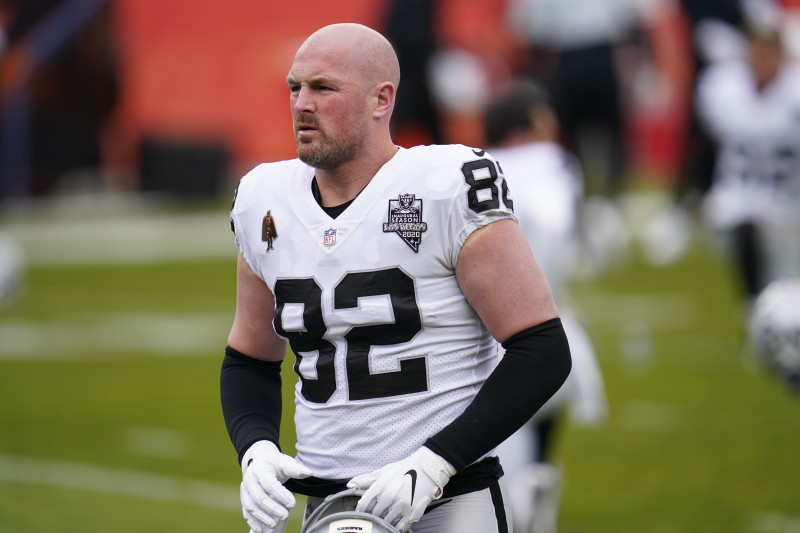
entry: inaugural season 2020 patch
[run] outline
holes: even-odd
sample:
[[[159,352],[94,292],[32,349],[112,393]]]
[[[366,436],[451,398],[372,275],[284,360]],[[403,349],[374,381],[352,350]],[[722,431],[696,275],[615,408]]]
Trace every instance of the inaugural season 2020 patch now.
[[[418,251],[423,232],[427,231],[427,223],[422,221],[422,200],[416,198],[415,194],[402,194],[396,199],[389,200],[388,217],[388,222],[383,223],[383,232],[387,233],[396,232],[416,253]]]

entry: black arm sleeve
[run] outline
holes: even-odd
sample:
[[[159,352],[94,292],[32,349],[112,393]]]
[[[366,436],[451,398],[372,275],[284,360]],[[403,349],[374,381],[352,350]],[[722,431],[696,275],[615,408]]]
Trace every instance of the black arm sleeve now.
[[[501,443],[529,420],[564,383],[571,369],[571,357],[565,332],[559,318],[554,318],[515,334],[502,344],[507,351],[471,403],[459,417],[425,442],[425,446],[444,458],[460,471]]]
[[[280,424],[282,409],[281,380],[281,362],[270,362],[256,359],[245,355],[229,347],[226,347],[220,375],[220,392],[223,415],[229,436],[237,452],[240,464],[247,449],[258,440],[268,440],[278,445]]]

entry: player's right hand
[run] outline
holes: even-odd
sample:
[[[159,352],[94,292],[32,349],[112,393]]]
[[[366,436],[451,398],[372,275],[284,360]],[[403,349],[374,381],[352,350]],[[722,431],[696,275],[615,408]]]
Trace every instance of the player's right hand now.
[[[243,480],[240,489],[240,495],[244,517],[251,529],[251,533],[283,533],[288,522],[289,510],[297,504],[293,494],[282,485],[290,478],[305,478],[313,473],[295,459],[280,452],[275,444],[269,441],[263,440],[255,443],[247,450],[242,461]]]
[[[442,496],[444,486],[456,472],[455,468],[443,458],[424,446],[405,459],[392,463],[372,472],[354,477],[348,483],[348,487],[366,490],[356,505],[357,511],[370,513],[380,517],[396,527],[401,532],[407,532],[415,521],[419,520],[430,503]]]

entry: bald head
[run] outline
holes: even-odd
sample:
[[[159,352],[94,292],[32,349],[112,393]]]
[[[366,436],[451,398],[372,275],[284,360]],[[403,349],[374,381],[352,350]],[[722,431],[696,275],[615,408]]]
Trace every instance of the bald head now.
[[[326,26],[311,35],[299,48],[287,77],[298,158],[320,171],[353,176],[354,167],[370,179],[380,166],[394,155],[396,147],[392,141],[390,123],[399,76],[398,60],[390,43],[379,33],[363,25],[349,23]],[[326,177],[326,172],[317,174],[318,179]]]
[[[370,85],[389,81],[397,88],[400,80],[400,70],[397,56],[390,42],[378,32],[364,25],[353,23],[341,23],[326,26],[318,30],[308,37],[298,50],[296,58],[305,53],[324,51],[328,54],[350,64],[353,70],[361,74]]]

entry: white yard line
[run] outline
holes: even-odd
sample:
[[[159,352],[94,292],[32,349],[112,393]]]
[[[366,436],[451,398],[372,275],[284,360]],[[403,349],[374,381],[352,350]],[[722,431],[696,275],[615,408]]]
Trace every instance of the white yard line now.
[[[85,491],[107,495],[136,497],[141,499],[188,504],[224,510],[240,510],[240,505],[237,487],[219,483],[181,478],[125,469],[107,468],[86,464],[60,460],[9,455],[0,453],[0,481],[31,485],[42,485],[61,489]]]
[[[679,429],[685,418],[682,407],[678,404],[646,401],[630,401],[620,406],[615,416],[621,429],[631,432],[640,433],[671,433]]]
[[[165,214],[153,213],[129,214],[112,218],[103,217],[75,218],[47,218],[25,217],[12,220],[0,225],[0,236],[14,241],[20,248],[27,264],[37,266],[62,266],[96,264],[137,264],[173,260],[198,260],[230,257],[233,262],[236,256],[236,249],[227,214],[222,212],[195,214]]]
[[[165,357],[178,357],[193,356],[218,346],[221,339],[225,339],[230,328],[232,314],[221,313],[166,314],[160,313],[113,313],[115,314],[71,316],[55,323],[35,322],[16,319],[0,320],[0,359],[77,359],[86,360],[96,358],[107,360],[122,352],[142,351]]]
[[[749,531],[756,533],[800,533],[800,515],[795,514],[791,515],[774,511],[763,511],[752,515]]]

